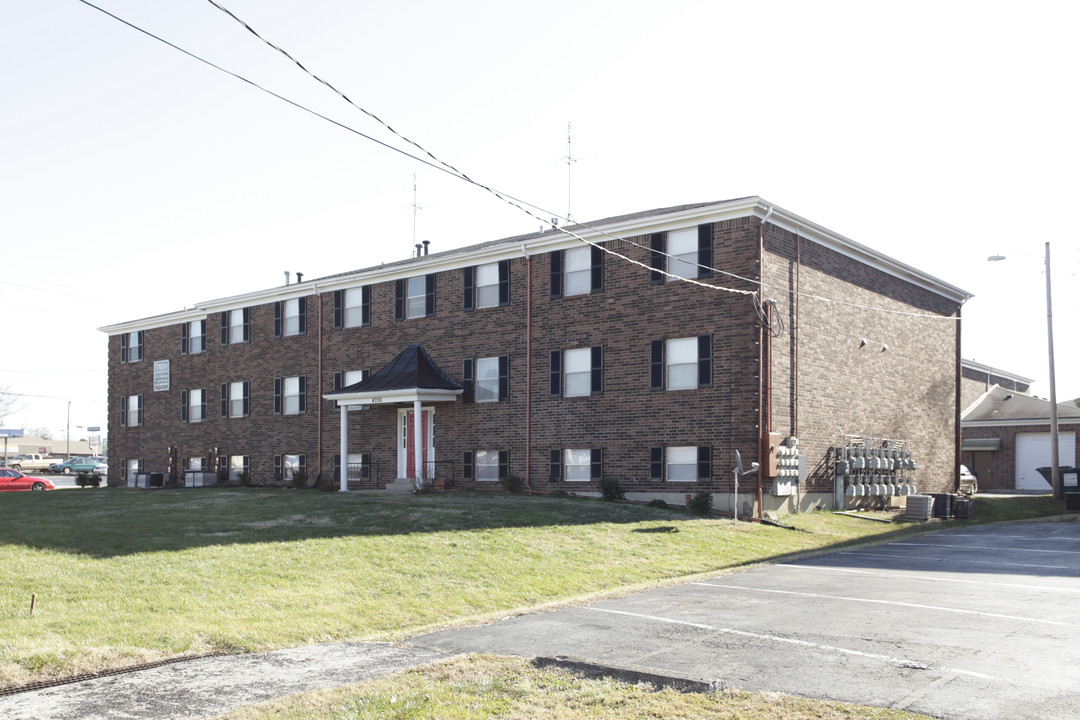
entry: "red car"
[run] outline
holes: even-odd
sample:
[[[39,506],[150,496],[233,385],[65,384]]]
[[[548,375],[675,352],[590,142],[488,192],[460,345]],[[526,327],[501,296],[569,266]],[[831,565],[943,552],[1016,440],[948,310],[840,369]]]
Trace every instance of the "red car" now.
[[[0,468],[0,491],[37,491],[54,490],[55,486],[48,479],[27,476],[18,471],[7,468]]]

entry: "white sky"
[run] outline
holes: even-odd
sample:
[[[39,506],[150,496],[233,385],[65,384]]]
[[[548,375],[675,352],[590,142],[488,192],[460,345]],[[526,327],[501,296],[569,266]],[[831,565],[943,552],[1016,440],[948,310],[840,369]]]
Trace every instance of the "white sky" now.
[[[363,107],[479,181],[581,221],[671,205],[756,195],[975,294],[963,309],[963,357],[1036,379],[1034,394],[1048,396],[1043,242],[1051,241],[1058,400],[1080,397],[1080,341],[1076,332],[1080,279],[1080,236],[1070,219],[1080,196],[1080,146],[1076,118],[1080,6],[1073,2],[784,2],[560,0],[526,3],[497,0],[221,0],[224,5]],[[409,257],[414,240],[413,175],[418,185],[416,235],[437,251],[540,229],[532,220],[482,192],[267,95],[73,0],[7,3],[0,27],[0,61],[6,69],[0,131],[0,307],[6,343],[0,358],[0,385],[23,396],[2,427],[48,427],[63,437],[69,400],[73,438],[86,436],[78,427],[106,424],[106,325],[181,309],[197,302],[283,284],[285,269],[312,278]],[[205,0],[99,0],[100,6],[161,37],[371,136],[401,146],[385,130],[305,75]],[[568,121],[573,129],[571,193],[566,165]],[[867,325],[884,326],[889,319],[867,315]]]

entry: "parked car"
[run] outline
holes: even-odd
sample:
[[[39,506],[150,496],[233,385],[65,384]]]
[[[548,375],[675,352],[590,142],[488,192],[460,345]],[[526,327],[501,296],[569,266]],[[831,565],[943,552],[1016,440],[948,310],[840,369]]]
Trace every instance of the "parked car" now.
[[[36,453],[19,453],[11,460],[10,467],[20,472],[24,470],[44,472],[53,464],[57,463],[59,459],[45,455]]]
[[[104,477],[106,477],[108,473],[108,466],[106,461],[96,463],[91,473]]]
[[[66,474],[79,473],[88,473],[93,472],[94,467],[104,459],[97,457],[90,457],[88,458],[72,458],[61,463],[54,464],[49,467],[49,472]]]
[[[977,481],[977,477],[966,465],[960,465],[960,493],[966,495],[972,495],[976,494],[978,489]]]
[[[55,486],[48,479],[27,476],[19,471],[9,468],[0,468],[0,491],[37,491],[54,490]]]

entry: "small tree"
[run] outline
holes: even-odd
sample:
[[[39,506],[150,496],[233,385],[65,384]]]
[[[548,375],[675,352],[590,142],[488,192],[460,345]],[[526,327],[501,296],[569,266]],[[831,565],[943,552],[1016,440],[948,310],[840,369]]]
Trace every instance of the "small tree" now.
[[[76,483],[80,488],[93,487],[99,487],[101,480],[101,476],[91,473],[82,472],[77,474],[76,479]]]
[[[713,498],[712,493],[703,491],[697,493],[690,499],[688,507],[691,512],[698,515],[708,515],[712,512]]]
[[[602,498],[606,501],[616,501],[625,499],[625,490],[618,480],[605,477],[600,479],[600,487]]]

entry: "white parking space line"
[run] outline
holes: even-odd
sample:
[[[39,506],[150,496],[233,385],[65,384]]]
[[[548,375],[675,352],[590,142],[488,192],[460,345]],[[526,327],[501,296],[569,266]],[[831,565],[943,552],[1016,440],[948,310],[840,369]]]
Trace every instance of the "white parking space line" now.
[[[692,584],[708,587],[805,597],[821,599],[894,606],[978,616],[983,617],[1002,619],[1059,626],[1071,626],[1071,623],[1008,615],[956,608],[909,603],[876,599],[858,598],[783,590],[757,588],[746,586],[700,582]]]
[[[1030,563],[1011,563],[996,561],[964,559],[964,564],[982,564],[1006,567],[1014,567],[1035,568],[1059,570],[1076,570],[1074,566],[1042,565]],[[939,556],[921,556],[906,554],[873,553],[864,551],[842,551],[837,554],[888,558],[897,559],[915,559],[939,562],[943,559]]]
[[[998,551],[1007,550],[1014,550],[1020,552],[1080,555],[1080,549],[1076,550],[1058,550],[1026,548],[1015,548],[995,546],[967,545],[936,543],[900,542],[891,542],[887,546],[912,546],[919,547],[952,548],[986,550]]]
[[[1080,537],[1064,537],[1059,535],[1047,536],[1015,535],[1001,535],[995,534],[994,539],[1015,539],[1035,541],[1048,541],[1052,542],[1069,541],[1080,542]],[[948,537],[952,538],[961,537],[984,538],[986,533],[948,533]]]
[[[856,574],[887,579],[895,579],[912,580],[936,583],[943,582],[1014,588],[1018,589],[1054,592],[1067,592],[1080,593],[1080,587],[1072,588],[1053,586],[1046,586],[954,578],[944,578],[934,574],[921,575],[902,573],[875,572],[850,568],[831,567],[827,566],[794,564],[776,564],[775,567]]]
[[[985,679],[996,680],[993,676],[971,671],[945,667],[928,665],[922,662],[822,644],[808,641],[768,634],[751,632],[651,615],[611,609],[589,606],[584,609],[600,612],[639,618],[656,622],[679,625],[726,634],[800,646],[822,651],[831,652],[887,662],[906,668],[921,670],[937,670]]]

